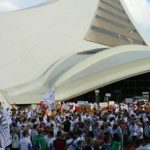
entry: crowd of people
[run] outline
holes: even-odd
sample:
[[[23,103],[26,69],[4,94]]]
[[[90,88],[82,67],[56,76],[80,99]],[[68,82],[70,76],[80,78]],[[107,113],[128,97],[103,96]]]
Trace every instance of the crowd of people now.
[[[92,104],[88,103],[85,105],[77,105],[74,103],[66,103],[65,107],[61,107],[65,104],[60,104],[56,103],[50,108],[46,107],[44,103],[41,103],[39,106],[33,109],[31,106],[19,109],[14,108],[10,110],[7,109],[11,117],[11,124],[10,129],[12,140],[11,145],[8,146],[8,149],[17,150],[124,150],[134,150],[139,146],[150,142],[150,110],[149,112],[150,105],[147,103],[141,105],[135,104],[124,104],[126,103],[115,104],[109,107],[101,108],[96,104]]]

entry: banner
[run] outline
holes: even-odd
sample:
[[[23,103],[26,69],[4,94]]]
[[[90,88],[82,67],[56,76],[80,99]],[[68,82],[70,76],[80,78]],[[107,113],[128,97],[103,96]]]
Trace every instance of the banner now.
[[[108,106],[108,102],[103,102],[98,104],[101,106],[99,107],[103,108]],[[114,105],[114,101],[109,101],[109,105]]]
[[[50,106],[55,100],[55,92],[53,87],[52,89],[50,89],[48,93],[44,98],[45,101],[47,106]]]
[[[85,101],[78,101],[78,103],[76,104],[81,105],[85,105]]]
[[[66,110],[70,110],[70,106],[69,106],[65,104],[63,104],[62,107],[62,109]]]
[[[2,147],[4,148],[11,144],[11,139],[10,130],[10,126],[11,120],[10,122],[11,118],[10,120],[7,110],[3,109],[5,108],[0,108],[0,136]]]

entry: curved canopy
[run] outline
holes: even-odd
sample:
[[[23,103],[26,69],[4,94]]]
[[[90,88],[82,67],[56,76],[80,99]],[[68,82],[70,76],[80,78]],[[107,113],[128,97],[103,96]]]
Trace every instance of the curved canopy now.
[[[61,76],[57,82],[55,83],[57,88],[58,99],[66,99],[74,97],[82,94],[97,88],[99,88],[124,79],[141,74],[145,73],[150,71],[150,48],[145,46],[133,45],[130,45],[126,46],[120,46],[103,51],[100,52],[94,55],[82,62],[73,67]]]
[[[26,85],[15,87],[16,88],[5,89],[4,93],[9,97],[11,103],[15,101],[16,103],[20,103],[20,98],[22,99],[21,103],[25,102],[26,103],[30,103],[31,98],[33,103],[39,101],[48,89],[52,87],[55,87],[56,96],[56,100],[66,100],[82,94],[97,88],[102,87],[109,84],[134,76],[145,73],[150,71],[150,48],[146,46],[136,45],[127,45],[125,46],[119,46],[114,48],[110,48],[106,50],[101,50],[96,53],[91,54],[87,53],[79,53],[75,55],[69,57],[57,64],[57,66],[54,65],[54,70],[50,74],[48,73],[43,76],[40,81],[36,83],[30,83],[33,85]],[[38,83],[42,83],[39,87]],[[35,84],[38,87],[39,88],[35,88]]]
[[[87,50],[93,48],[97,48],[101,46],[99,44],[91,43],[83,40],[86,33],[89,27],[91,22],[97,6],[98,0],[61,0],[54,3],[49,3],[43,6],[25,10],[3,14],[0,15],[0,42],[1,40],[0,48],[1,52],[0,59],[0,89],[8,88],[31,82],[39,77],[49,67],[56,61],[60,59],[66,55],[71,55],[79,51]]]

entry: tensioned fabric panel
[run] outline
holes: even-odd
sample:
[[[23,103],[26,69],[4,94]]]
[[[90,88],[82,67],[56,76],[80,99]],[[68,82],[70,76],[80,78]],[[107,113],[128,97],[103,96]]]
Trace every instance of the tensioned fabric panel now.
[[[130,19],[124,9],[120,1],[121,0],[110,1],[112,0],[100,0],[99,4],[98,6],[94,17],[90,28],[85,37],[85,40],[89,41],[106,45],[114,47],[115,46],[129,44],[133,44],[146,45],[145,41],[143,40],[141,36],[132,23]]]

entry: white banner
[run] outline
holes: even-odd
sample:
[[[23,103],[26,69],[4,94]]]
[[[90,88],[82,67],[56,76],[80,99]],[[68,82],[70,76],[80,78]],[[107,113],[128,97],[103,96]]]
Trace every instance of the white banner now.
[[[125,102],[128,103],[133,103],[133,98],[125,98]]]
[[[11,144],[11,140],[10,129],[10,124],[11,122],[7,111],[3,108],[1,108],[0,111],[0,137],[2,145],[3,149],[4,148]]]
[[[47,106],[50,106],[55,100],[55,91],[53,87],[52,89],[50,89],[48,93],[44,98],[45,101]]]
[[[63,104],[62,107],[62,109],[66,110],[70,110],[70,106],[69,106],[65,104]]]
[[[108,102],[103,102],[99,103],[100,107],[103,108],[108,106]],[[115,104],[114,101],[109,101],[109,105],[114,105]]]
[[[78,103],[76,104],[81,105],[85,105],[85,101],[78,101]]]

